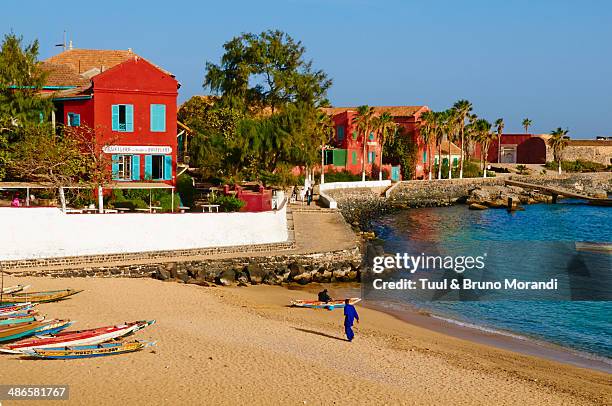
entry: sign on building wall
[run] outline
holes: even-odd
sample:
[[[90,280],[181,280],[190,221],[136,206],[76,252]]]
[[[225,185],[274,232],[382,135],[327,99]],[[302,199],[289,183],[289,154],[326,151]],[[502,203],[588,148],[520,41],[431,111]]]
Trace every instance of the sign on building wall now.
[[[168,146],[135,146],[113,145],[103,147],[103,152],[109,154],[168,154],[172,153],[172,147]]]

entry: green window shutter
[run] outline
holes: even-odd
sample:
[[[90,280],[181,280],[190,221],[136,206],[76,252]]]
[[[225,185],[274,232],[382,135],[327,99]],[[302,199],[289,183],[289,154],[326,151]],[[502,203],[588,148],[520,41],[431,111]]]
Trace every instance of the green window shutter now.
[[[343,141],[345,136],[344,130],[344,126],[337,126],[336,131],[337,129],[337,137],[338,141]]]
[[[112,178],[113,180],[117,180],[118,178],[118,171],[119,173],[118,164],[118,155],[112,155]]]
[[[357,153],[356,151],[352,151],[352,164],[355,165],[357,164]]]
[[[112,105],[112,131],[119,131],[119,105]]]
[[[140,180],[140,156],[138,155],[132,155],[132,180]]]
[[[341,149],[337,149],[333,150],[333,164],[336,166],[346,166],[346,164],[347,150]]]
[[[166,132],[166,105],[162,104],[151,104],[150,109],[150,124],[152,132]]]
[[[423,151],[423,163],[426,163],[427,161],[427,151]]]
[[[352,136],[353,140],[356,140],[358,137],[358,133],[355,129],[355,131],[353,131]]]
[[[376,156],[375,152],[368,152],[368,163],[373,163],[375,160],[375,156]]]
[[[456,158],[453,158],[453,166],[457,166],[458,164],[458,158],[454,157]]]
[[[126,112],[126,132],[133,132],[134,130],[133,121],[134,123],[134,116],[133,118],[134,112],[133,105],[129,104],[127,104],[126,106],[125,104]]]
[[[165,155],[164,158],[164,180],[172,180],[172,170],[173,168],[172,155]]]
[[[145,165],[144,169],[145,171],[145,175],[144,179],[147,180],[151,180],[152,178],[152,156],[150,155],[145,155]]]
[[[369,136],[369,140],[372,141],[374,140],[374,134],[372,131]]]

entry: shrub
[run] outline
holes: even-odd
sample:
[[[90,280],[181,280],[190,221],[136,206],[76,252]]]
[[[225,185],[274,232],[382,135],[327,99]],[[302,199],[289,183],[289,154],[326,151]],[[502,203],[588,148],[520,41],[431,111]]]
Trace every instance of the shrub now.
[[[519,164],[521,165],[517,165],[516,168],[519,174],[523,175],[527,175],[530,171],[525,165]]]
[[[196,190],[193,184],[193,180],[191,176],[185,173],[183,173],[178,177],[177,182],[177,189],[180,200],[184,206],[194,207],[195,198],[196,194]]]
[[[208,202],[211,204],[215,204],[220,205],[221,210],[225,212],[235,212],[240,210],[246,203],[238,198],[234,196],[230,195],[211,195]]]
[[[610,165],[607,166],[599,163],[579,159],[574,161],[562,161],[561,164],[562,170],[568,172],[595,172],[612,171],[612,166]],[[545,168],[552,170],[558,170],[558,162],[550,161],[545,164]]]

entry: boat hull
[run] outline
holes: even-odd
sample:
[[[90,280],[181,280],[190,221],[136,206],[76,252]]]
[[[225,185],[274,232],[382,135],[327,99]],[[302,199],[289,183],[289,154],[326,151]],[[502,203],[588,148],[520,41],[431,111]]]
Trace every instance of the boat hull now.
[[[335,300],[327,302],[317,301],[299,300],[295,300],[291,302],[291,306],[298,307],[318,309],[325,309],[332,310],[335,308],[344,308],[345,304],[344,300]],[[353,305],[361,301],[361,298],[349,298],[349,304]]]
[[[127,343],[114,343],[94,345],[78,346],[72,346],[48,349],[37,349],[29,350],[23,355],[47,359],[73,359],[90,358],[114,355],[138,351],[149,346],[155,345],[154,342],[136,342]]]

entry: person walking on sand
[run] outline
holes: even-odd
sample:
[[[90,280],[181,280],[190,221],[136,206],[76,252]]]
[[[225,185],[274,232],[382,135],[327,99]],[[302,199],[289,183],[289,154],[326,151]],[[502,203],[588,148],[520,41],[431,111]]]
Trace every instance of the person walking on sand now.
[[[354,320],[356,320],[359,324],[359,317],[357,312],[354,306],[350,304],[349,299],[345,299],[344,315],[345,317],[344,323],[346,336],[347,336],[347,341],[352,342],[354,337],[354,333],[352,329]]]

